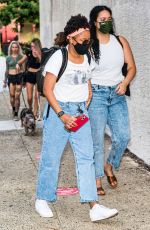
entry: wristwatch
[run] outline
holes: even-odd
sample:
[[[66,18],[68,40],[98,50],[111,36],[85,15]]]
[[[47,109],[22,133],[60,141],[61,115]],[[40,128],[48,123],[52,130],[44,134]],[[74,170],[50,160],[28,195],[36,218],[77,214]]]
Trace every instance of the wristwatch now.
[[[57,115],[59,118],[65,114],[64,111],[61,111],[57,113]]]

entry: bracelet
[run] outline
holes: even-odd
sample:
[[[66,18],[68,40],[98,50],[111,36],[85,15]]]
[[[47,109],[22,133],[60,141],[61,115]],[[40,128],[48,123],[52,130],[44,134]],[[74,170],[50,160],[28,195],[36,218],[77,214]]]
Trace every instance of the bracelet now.
[[[18,66],[21,67],[21,64],[17,63],[16,65],[20,65]]]

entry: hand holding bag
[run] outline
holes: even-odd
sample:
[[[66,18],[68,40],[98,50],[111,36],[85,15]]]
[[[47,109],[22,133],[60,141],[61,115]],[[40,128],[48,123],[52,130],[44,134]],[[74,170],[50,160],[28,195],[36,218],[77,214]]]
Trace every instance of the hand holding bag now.
[[[78,125],[69,129],[70,131],[75,132],[85,124],[89,119],[85,114],[82,114],[76,117],[78,119],[74,122]]]

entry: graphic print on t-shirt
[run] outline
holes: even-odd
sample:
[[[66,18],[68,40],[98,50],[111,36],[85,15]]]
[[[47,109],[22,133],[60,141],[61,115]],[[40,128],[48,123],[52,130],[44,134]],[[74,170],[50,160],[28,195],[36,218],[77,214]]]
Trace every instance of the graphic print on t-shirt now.
[[[87,83],[87,82],[90,78],[90,72],[88,69],[85,73],[85,71],[77,70],[70,70],[72,71],[68,71],[68,74],[67,72],[64,79],[62,76],[61,83],[63,83],[69,85],[79,85]]]

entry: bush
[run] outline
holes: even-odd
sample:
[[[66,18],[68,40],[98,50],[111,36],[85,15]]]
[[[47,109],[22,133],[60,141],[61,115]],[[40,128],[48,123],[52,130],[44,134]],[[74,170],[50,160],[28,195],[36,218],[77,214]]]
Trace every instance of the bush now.
[[[22,49],[24,54],[30,49],[30,44],[32,43],[28,42],[25,42],[27,43],[20,43],[20,45]]]
[[[5,57],[5,55],[1,50],[0,55],[0,57]]]

